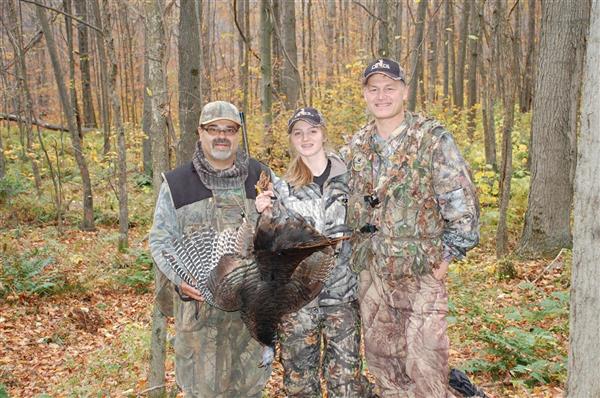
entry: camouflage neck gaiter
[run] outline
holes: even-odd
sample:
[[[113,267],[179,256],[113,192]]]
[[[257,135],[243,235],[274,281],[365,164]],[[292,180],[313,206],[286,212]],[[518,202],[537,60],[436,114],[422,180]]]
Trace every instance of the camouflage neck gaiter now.
[[[243,185],[248,175],[248,158],[245,152],[238,150],[236,155],[236,159],[233,166],[224,170],[216,170],[207,160],[202,149],[200,142],[197,142],[196,149],[192,161],[195,169],[204,185],[209,189],[225,189],[238,188]]]

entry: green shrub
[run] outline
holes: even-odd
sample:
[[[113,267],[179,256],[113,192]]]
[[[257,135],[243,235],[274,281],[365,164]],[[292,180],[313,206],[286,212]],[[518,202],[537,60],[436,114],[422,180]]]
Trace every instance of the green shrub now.
[[[7,203],[9,199],[22,193],[26,193],[32,189],[32,186],[29,180],[20,174],[14,173],[8,173],[4,178],[0,179],[0,204]]]
[[[48,270],[48,266],[55,260],[36,249],[22,255],[10,255],[2,254],[0,257],[4,265],[0,270],[0,298],[12,293],[23,293],[39,295],[47,295],[56,294],[65,291],[68,286],[66,279],[55,270]]]
[[[148,292],[154,279],[153,267],[153,263],[149,253],[140,250],[133,264],[127,267],[123,268],[119,274],[117,274],[115,278],[118,283],[133,288],[138,293],[144,293]]]

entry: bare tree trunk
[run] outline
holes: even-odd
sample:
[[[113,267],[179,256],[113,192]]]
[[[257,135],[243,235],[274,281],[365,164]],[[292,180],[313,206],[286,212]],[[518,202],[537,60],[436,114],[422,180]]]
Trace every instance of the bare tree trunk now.
[[[379,28],[378,37],[378,57],[389,57],[390,55],[389,47],[388,28],[389,23],[388,20],[388,8],[389,10],[388,0],[379,0],[378,5]]]
[[[445,0],[444,17],[444,29],[445,35],[443,35],[444,39],[444,49],[443,82],[443,95],[444,99],[445,107],[448,107],[450,102],[449,92],[450,84],[450,60],[449,58],[450,48],[453,44],[452,21],[452,13],[451,0]]]
[[[465,0],[464,3],[459,40],[458,54],[456,62],[455,78],[454,105],[462,110],[464,102],[464,74],[466,55],[466,51],[468,35],[469,17],[471,5],[471,0]]]
[[[282,90],[285,95],[285,105],[287,109],[293,109],[298,105],[299,92],[301,85],[298,69],[296,34],[295,1],[284,1],[281,3],[282,31],[282,45],[284,54],[284,60],[282,72]]]
[[[117,136],[117,166],[118,188],[119,210],[119,234],[118,247],[120,251],[124,251],[128,246],[128,205],[127,182],[126,152],[125,131],[123,124],[120,99],[116,88],[118,68],[118,62],[114,47],[114,43],[110,28],[111,24],[111,15],[108,0],[103,0],[103,12],[104,16],[103,21],[103,34],[109,62],[110,62],[110,73],[108,81],[109,86],[108,89],[112,106],[113,125],[115,125]]]
[[[211,66],[212,50],[211,52],[210,20],[211,10],[213,5],[213,1],[207,1],[199,0],[197,7],[197,18],[199,19],[199,23],[201,39],[201,53],[200,55],[201,59],[200,63],[203,68],[203,73],[201,85],[202,89],[202,97],[205,102],[212,101],[212,93]],[[203,11],[204,4],[206,4],[206,9]]]
[[[413,43],[413,57],[411,65],[413,71],[410,79],[408,105],[407,110],[414,111],[416,107],[416,102],[418,86],[421,76],[423,68],[423,62],[422,58],[423,50],[423,43],[425,20],[426,13],[428,2],[427,0],[421,0],[418,5],[416,25],[416,30]]]
[[[270,156],[273,141],[272,124],[272,74],[271,51],[271,39],[273,27],[273,22],[271,19],[269,0],[260,0],[260,10],[261,44],[260,48],[261,56],[261,78],[262,82],[261,99],[261,110],[263,115],[264,133],[263,144],[268,156]]]
[[[178,76],[179,88],[179,114],[180,136],[177,148],[177,164],[181,165],[190,161],[195,150],[198,137],[198,124],[202,106],[201,85],[200,44],[199,28],[195,14],[195,0],[181,0],[179,24],[179,38],[178,42],[179,64]]]
[[[69,74],[69,92],[71,104],[73,108],[73,112],[75,116],[77,126],[78,134],[82,141],[83,137],[81,127],[80,113],[78,103],[75,81],[75,62],[74,55],[73,32],[71,17],[65,15],[65,26],[68,56]],[[63,7],[68,15],[72,14],[71,0],[63,0]]]
[[[453,98],[452,105],[449,96],[448,101],[449,109],[451,109],[450,104],[453,108],[456,104],[454,100],[456,97],[456,63],[455,38],[455,32],[456,27],[454,15],[453,7],[450,7],[448,16],[450,25],[448,26],[447,33],[447,41],[449,48],[449,80],[452,84],[452,100]],[[454,0],[448,0],[451,4]]]
[[[495,38],[498,42],[498,57],[495,62],[499,67],[499,94],[502,98],[504,111],[502,137],[502,159],[500,171],[500,184],[499,217],[496,236],[496,258],[502,258],[508,254],[508,242],[507,213],[510,197],[512,170],[512,132],[514,125],[514,111],[516,88],[516,80],[518,76],[514,73],[516,65],[512,42],[514,38],[510,36],[510,24],[505,12],[503,0],[496,0],[495,5],[499,29]]]
[[[20,15],[16,8],[16,4],[11,0],[8,5],[9,17],[8,25],[12,28],[7,32],[17,60],[16,64],[17,86],[20,92],[15,95],[24,95],[23,102],[25,107],[24,128],[26,133],[25,138],[25,155],[31,164],[37,196],[41,198],[42,192],[42,182],[38,166],[36,162],[33,146],[34,139],[32,126],[35,119],[33,112],[33,106],[31,94],[29,88],[25,56],[23,49],[22,21]]]
[[[100,74],[100,80],[102,111],[102,120],[104,137],[103,154],[106,155],[110,150],[111,145],[110,140],[110,116],[108,88],[108,78],[107,61],[105,45],[102,37],[96,31],[96,42],[99,56],[98,63]],[[94,17],[95,25],[103,31],[100,8],[97,0],[91,0],[90,3],[92,6]]]
[[[152,148],[153,184],[155,196],[157,196],[162,182],[161,174],[169,169],[167,130],[168,96],[165,71],[165,53],[166,39],[165,34],[163,1],[157,0],[145,0],[145,9],[144,33],[146,46],[145,57],[148,64],[148,75],[145,83],[150,105],[151,122],[149,127]],[[160,311],[155,300],[153,313],[150,358],[150,370],[148,376],[149,387],[157,387],[165,384],[166,336],[166,318]],[[150,393],[150,397],[162,397],[165,393],[165,388],[157,388]]]
[[[51,60],[63,111],[69,127],[73,149],[82,180],[83,192],[83,217],[81,227],[82,230],[95,230],[93,211],[93,200],[91,183],[87,163],[82,150],[81,140],[78,134],[76,122],[72,107],[69,100],[59,60],[54,37],[49,25],[44,9],[38,6],[35,10],[45,36],[47,47]]]
[[[600,1],[593,0],[587,52],[580,124],[582,129],[579,137],[577,170],[575,178],[574,207],[574,234],[572,276],[570,303],[570,328],[567,397],[600,397],[600,373],[597,364],[598,354],[598,341],[600,341],[600,313],[598,309],[600,302],[600,292],[598,288],[600,248],[598,244],[598,218],[591,215],[597,215],[600,201],[600,161],[598,157],[600,150],[600,79],[597,67],[600,62]]]
[[[533,110],[532,125],[532,140],[530,149],[531,163],[531,182],[528,205],[523,232],[519,245],[519,253],[525,256],[554,255],[562,248],[571,246],[572,240],[570,222],[570,214],[573,192],[573,179],[576,160],[576,136],[577,116],[585,48],[585,37],[589,21],[589,1],[581,0],[581,7],[575,7],[569,2],[555,0],[542,2],[542,27]]]
[[[472,3],[470,7],[472,10],[472,16],[470,19],[471,28],[470,29],[471,33],[469,42],[470,56],[468,75],[468,89],[467,96],[468,100],[467,131],[467,136],[472,143],[476,125],[475,116],[476,118],[477,90],[477,69],[480,44],[481,39],[479,36],[479,24],[480,20],[479,11],[480,8],[477,3],[477,0],[466,0]]]
[[[306,10],[307,14],[308,46],[307,52],[308,62],[308,77],[309,97],[309,101],[308,105],[312,106],[313,102],[314,90],[314,81],[315,75],[313,59],[313,53],[314,55],[313,46],[313,36],[312,13],[312,2],[309,1]]]
[[[438,60],[437,42],[438,36],[438,18],[437,13],[439,1],[433,1],[431,7],[431,13],[429,19],[429,44],[427,54],[427,61],[429,68],[427,99],[427,103],[430,105],[434,104],[436,99],[436,91]]]
[[[528,15],[527,38],[527,45],[523,79],[521,86],[520,107],[522,112],[527,112],[531,110],[533,94],[533,68],[535,64],[535,23],[536,19],[535,15],[536,7],[536,0],[528,0]]]
[[[326,40],[327,48],[326,61],[327,59],[326,72],[326,78],[325,85],[326,89],[330,89],[332,85],[334,77],[334,52],[336,47],[335,34],[335,26],[333,23],[336,17],[336,7],[335,0],[326,0],[327,8],[327,20],[331,22],[325,25],[326,33],[328,40]]]
[[[80,22],[77,23],[78,38],[79,63],[81,74],[81,87],[83,111],[83,127],[96,127],[97,125],[93,104],[91,86],[91,79],[89,57],[89,45],[88,30],[87,26]],[[87,22],[88,21],[86,0],[75,0],[75,9],[79,18]]]
[[[403,13],[402,0],[395,0],[395,23],[393,24],[394,28],[394,56],[397,61],[401,63],[402,53],[402,45],[403,41],[401,35],[402,37],[402,33]]]
[[[149,81],[149,66],[148,57],[145,53],[144,58],[144,79],[143,102],[142,129],[145,134],[142,144],[143,172],[148,176],[152,177],[153,166],[152,165],[152,151],[151,147],[152,139],[152,110],[151,97],[148,92],[147,82]],[[146,42],[146,38],[144,38],[145,42],[144,44],[145,52],[146,54],[148,46]]]

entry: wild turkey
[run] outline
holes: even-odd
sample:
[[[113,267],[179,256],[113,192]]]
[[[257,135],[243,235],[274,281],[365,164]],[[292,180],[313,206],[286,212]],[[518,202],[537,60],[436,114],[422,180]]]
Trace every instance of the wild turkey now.
[[[254,338],[265,346],[261,366],[269,365],[273,361],[275,340],[279,323],[284,315],[298,310],[318,295],[335,264],[334,250],[330,247],[345,238],[327,238],[310,225],[302,216],[276,202],[274,208],[260,215],[255,229],[247,220],[236,230],[229,229],[220,233],[211,227],[202,228],[174,242],[175,253],[162,252],[170,265],[183,280],[200,291],[208,303],[225,311],[240,311],[242,320]]]

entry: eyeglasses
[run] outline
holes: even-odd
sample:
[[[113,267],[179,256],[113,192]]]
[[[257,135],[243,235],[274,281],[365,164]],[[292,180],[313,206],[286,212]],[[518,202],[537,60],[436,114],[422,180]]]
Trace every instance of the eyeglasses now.
[[[230,126],[222,128],[214,126],[208,126],[206,127],[201,127],[206,131],[207,131],[210,136],[217,136],[222,132],[223,132],[225,136],[233,136],[238,133],[239,127],[234,127]]]

